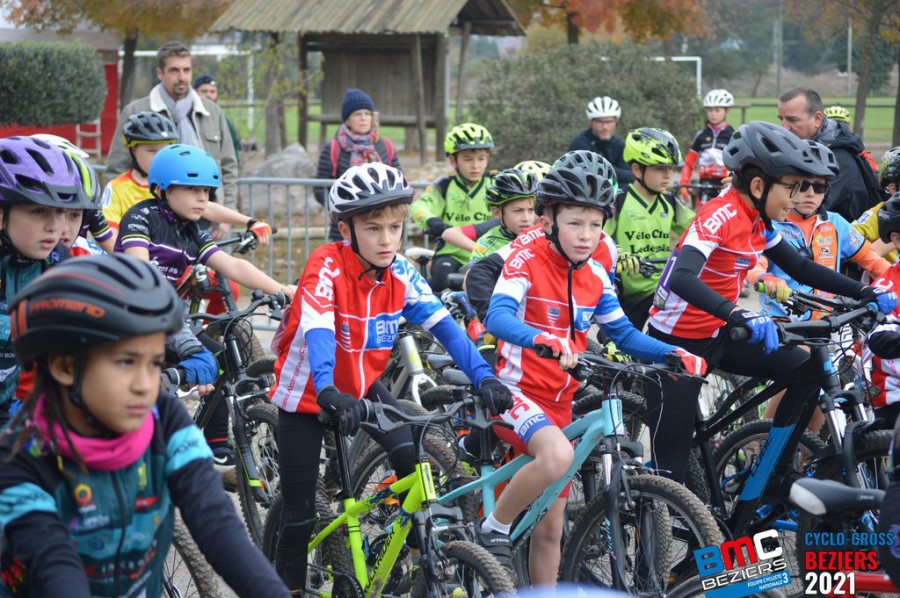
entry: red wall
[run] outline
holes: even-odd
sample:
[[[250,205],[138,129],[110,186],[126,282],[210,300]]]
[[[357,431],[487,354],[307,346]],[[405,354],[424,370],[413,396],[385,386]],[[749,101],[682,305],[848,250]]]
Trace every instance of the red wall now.
[[[103,155],[107,154],[117,125],[118,115],[118,91],[119,79],[117,62],[109,64],[104,64],[107,92],[101,115],[101,140]],[[76,128],[75,124],[48,127],[38,127],[14,126],[0,127],[0,137],[19,135],[29,135],[37,133],[48,133],[58,135],[76,143]],[[87,147],[89,141],[84,143]]]

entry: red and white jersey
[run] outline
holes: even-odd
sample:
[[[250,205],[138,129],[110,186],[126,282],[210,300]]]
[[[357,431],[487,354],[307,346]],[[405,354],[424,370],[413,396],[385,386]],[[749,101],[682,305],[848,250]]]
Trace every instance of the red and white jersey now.
[[[531,346],[536,330],[564,338],[570,335],[570,316],[568,300],[568,282],[569,262],[552,249],[549,242],[536,239],[530,243],[524,243],[509,256],[494,290],[487,318],[488,323],[494,310],[503,310],[516,313],[516,319],[526,325],[501,336],[506,338],[498,343],[497,378],[546,406],[558,405],[559,409],[567,410],[579,383],[567,373],[559,369],[557,361],[538,357],[535,351],[521,345]],[[579,353],[586,350],[587,334],[593,319],[605,323],[625,317],[606,270],[598,261],[591,259],[572,273],[571,295],[574,325],[574,346]]]
[[[297,294],[273,342],[276,354],[275,372],[277,381],[272,393],[272,402],[288,412],[317,413],[316,390],[308,353],[322,351],[324,347],[307,344],[306,334],[315,329],[326,329],[335,339],[333,379],[339,391],[361,398],[385,370],[396,338],[400,317],[428,329],[449,314],[416,269],[404,257],[397,255],[392,266],[385,271],[380,282],[371,280],[363,274],[363,268],[349,244],[339,242],[320,246],[310,255],[301,278]]]
[[[700,280],[726,299],[736,303],[748,272],[755,266],[762,252],[781,241],[780,233],[773,231],[767,231],[757,212],[746,204],[733,188],[701,207],[691,225],[684,233],[669,257],[659,283],[650,312],[650,325],[660,331],[677,337],[700,339],[714,337],[725,322],[690,304],[669,289],[669,277],[680,252],[684,247],[690,247],[703,253],[707,260],[699,275]]]
[[[864,356],[864,360],[872,356],[874,364],[872,375],[872,383],[880,391],[873,399],[873,408],[882,408],[890,404],[900,402],[900,358],[890,359],[883,359],[873,355],[867,350]],[[883,276],[876,280],[873,286],[884,288],[900,293],[900,265],[894,265],[885,272]],[[885,322],[877,326],[871,331],[870,335],[879,332],[891,332],[900,334],[900,305],[898,305]]]

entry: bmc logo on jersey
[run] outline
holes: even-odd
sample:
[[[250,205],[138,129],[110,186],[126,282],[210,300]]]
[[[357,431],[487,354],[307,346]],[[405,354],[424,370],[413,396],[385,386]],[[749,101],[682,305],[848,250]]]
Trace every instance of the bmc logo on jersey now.
[[[367,323],[367,341],[365,349],[390,349],[393,345],[397,335],[398,325],[398,320],[396,316],[392,314],[385,314],[371,319]]]
[[[702,224],[703,228],[711,234],[716,234],[720,229],[728,220],[737,215],[737,210],[732,206],[726,204],[717,209],[712,215],[704,220]]]

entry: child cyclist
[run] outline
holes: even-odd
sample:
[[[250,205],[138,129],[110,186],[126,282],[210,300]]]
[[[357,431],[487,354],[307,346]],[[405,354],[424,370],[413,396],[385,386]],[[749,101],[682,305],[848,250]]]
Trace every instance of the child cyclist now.
[[[509,391],[500,383],[415,268],[398,253],[413,191],[400,171],[383,163],[352,166],[331,187],[328,208],[345,241],[322,245],[310,255],[301,278],[299,299],[294,302],[275,340],[277,381],[271,401],[279,407],[278,434],[280,478],[284,497],[283,529],[277,549],[275,568],[293,591],[302,591],[306,584],[307,544],[316,519],[315,494],[324,428],[316,416],[322,409],[333,418],[343,434],[353,434],[360,427],[360,398],[394,404],[395,399],[378,379],[387,365],[400,318],[429,329],[481,392],[490,410],[496,414],[513,406]],[[385,448],[399,476],[413,472],[415,456],[408,426],[377,439]]]
[[[7,422],[21,371],[13,353],[10,335],[9,303],[15,294],[43,273],[47,268],[68,256],[66,248],[59,243],[65,225],[66,209],[83,210],[91,207],[91,199],[85,190],[74,162],[68,154],[45,141],[27,137],[10,137],[0,140],[0,206],[3,210],[0,225],[0,345],[0,427]]]
[[[437,239],[442,239],[442,234],[448,228],[481,223],[490,219],[490,212],[485,200],[489,177],[486,173],[494,141],[485,127],[473,123],[463,123],[452,128],[447,134],[444,141],[444,150],[451,165],[457,171],[454,176],[439,179],[414,201],[411,208],[414,221]],[[430,286],[437,293],[448,287],[447,277],[469,262],[475,241],[471,239],[464,239],[461,247],[440,241],[431,264]]]
[[[704,374],[705,361],[677,347],[651,339],[634,328],[621,309],[606,270],[592,256],[602,239],[604,221],[613,213],[615,198],[612,182],[580,167],[553,169],[538,185],[537,196],[540,223],[548,242],[525,245],[512,252],[495,287],[485,323],[489,332],[500,338],[497,367],[498,378],[510,387],[516,405],[499,417],[513,428],[496,429],[498,436],[535,459],[517,472],[498,499],[494,512],[476,529],[482,544],[500,558],[510,559],[509,529],[516,516],[567,470],[573,459],[572,445],[560,429],[571,423],[571,399],[580,384],[566,372],[576,365],[578,354],[585,351],[591,320],[595,319],[623,352],[655,362],[675,353],[688,373]],[[529,571],[534,585],[548,585],[556,583],[566,499],[561,495],[541,521],[531,536]],[[541,347],[551,350],[558,363],[538,357],[535,350]]]
[[[198,430],[175,396],[160,391],[160,374],[166,334],[181,329],[184,307],[157,269],[128,256],[117,254],[71,259],[49,271],[16,295],[11,306],[13,340],[17,359],[36,368],[36,387],[0,443],[0,512],[3,539],[0,563],[0,594],[19,596],[161,596],[163,567],[172,539],[176,506],[205,558],[240,596],[286,596],[290,594],[251,542],[211,463],[211,454]]]
[[[736,302],[747,274],[762,253],[800,283],[832,293],[875,302],[881,311],[890,312],[896,304],[896,294],[862,284],[801,256],[771,225],[783,221],[791,210],[800,188],[809,177],[831,177],[831,172],[794,133],[773,124],[756,121],[741,126],[723,152],[726,165],[734,175],[731,189],[703,206],[671,254],[661,279],[649,322],[649,335],[682,347],[705,358],[710,368],[720,368],[737,374],[787,382],[787,391],[781,407],[803,405],[815,399],[821,388],[819,370],[802,348],[779,348],[776,326],[771,318],[737,307]],[[683,482],[695,423],[699,381],[662,379],[662,394],[652,387],[646,388],[654,463],[661,474]],[[782,408],[775,415],[775,429],[788,425],[789,410]],[[749,340],[732,340],[729,329],[736,327],[750,330]]]
[[[535,224],[534,202],[538,181],[538,177],[516,169],[508,169],[496,173],[489,184],[486,197],[487,203],[490,207],[493,218],[499,221],[498,225],[488,231],[478,238],[472,251],[471,261],[476,261],[507,245],[521,233]]]
[[[647,319],[661,270],[646,276],[641,272],[640,259],[665,259],[670,253],[670,234],[681,235],[695,214],[669,193],[669,188],[682,164],[682,156],[677,142],[671,134],[663,129],[643,128],[629,132],[625,140],[624,158],[631,168],[634,179],[617,197],[615,214],[606,221],[604,230],[613,240],[620,250],[616,270],[621,285],[620,300],[625,314],[636,328],[642,329]]]
[[[219,249],[208,233],[199,227],[198,222],[205,212],[211,191],[220,185],[219,166],[208,153],[196,147],[177,144],[168,146],[158,152],[150,165],[148,175],[149,188],[154,197],[136,204],[123,215],[117,240],[117,249],[142,260],[154,263],[174,286],[194,263],[205,264],[226,276],[230,280],[252,289],[260,289],[269,294],[281,291],[289,298],[293,296],[295,286],[284,286],[257,269],[251,262],[235,258]],[[227,438],[228,408],[222,401],[204,432],[214,452],[217,464],[225,466],[234,465],[234,452]],[[191,368],[182,362],[178,365],[186,370],[188,383],[207,386],[214,382],[218,372],[214,364],[191,363]]]
[[[815,141],[807,140],[810,149],[831,171],[832,177],[815,177],[805,180],[800,187],[792,208],[783,222],[773,222],[773,228],[804,257],[835,271],[840,271],[842,259],[854,262],[871,274],[873,280],[879,277],[890,267],[889,263],[878,255],[867,241],[838,213],[823,210],[823,206],[828,190],[828,180],[839,174],[839,166],[833,153],[829,148]],[[798,283],[775,264],[770,264],[765,256],[760,256],[756,266],[748,273],[747,281],[755,288],[759,282],[763,283],[765,291],[760,294],[761,314],[775,317],[787,317],[786,313],[779,303],[787,298],[790,290],[800,290],[822,295],[827,294]],[[818,408],[807,427],[816,435],[824,422],[824,416]],[[769,401],[764,414],[764,418],[773,418],[783,394],[779,393]],[[809,317],[820,317],[822,313],[811,313]]]
[[[898,261],[898,253],[891,244],[881,241],[879,235],[877,214],[885,202],[881,201],[876,205],[867,210],[854,221],[853,225],[873,246],[880,255],[884,255],[889,262],[894,263]],[[900,145],[887,151],[879,164],[878,169],[881,187],[884,192],[884,200],[900,190]]]
[[[722,181],[728,173],[722,162],[722,150],[730,140],[734,130],[726,121],[727,115],[734,102],[733,94],[723,89],[713,89],[704,97],[704,104],[708,120],[706,127],[696,134],[686,157],[680,180],[682,198],[686,203],[691,201],[687,186],[693,177],[694,170],[697,166],[700,185],[707,185],[715,189],[722,188]],[[717,195],[717,193],[711,193],[710,197]]]

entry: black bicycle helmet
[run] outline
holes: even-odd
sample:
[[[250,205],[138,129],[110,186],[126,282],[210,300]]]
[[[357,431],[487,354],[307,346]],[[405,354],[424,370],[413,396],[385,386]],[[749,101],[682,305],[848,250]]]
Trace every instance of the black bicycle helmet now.
[[[879,171],[880,184],[884,187],[893,182],[900,180],[900,145],[887,151],[883,157],[879,165]]]
[[[741,126],[732,136],[730,141],[723,150],[724,165],[733,172],[739,173],[749,166],[757,167],[770,177],[776,178],[787,175],[801,175],[831,177],[833,172],[814,155],[807,144],[793,133],[782,127],[771,123],[760,121],[752,121]]]
[[[11,302],[10,315],[14,351],[19,362],[28,365],[40,356],[58,354],[84,355],[89,349],[100,345],[158,332],[172,333],[180,329],[184,321],[184,307],[171,285],[154,265],[120,253],[68,260],[52,268],[16,295]]]
[[[570,168],[561,167],[552,170],[538,183],[536,208],[536,214],[541,215],[547,206],[561,204],[588,207],[599,209],[603,212],[606,218],[612,218],[616,194],[612,182],[607,178],[600,176],[580,167]]]
[[[123,135],[126,148],[141,143],[175,143],[177,139],[177,133],[173,122],[165,116],[159,113],[151,111],[142,111],[130,116],[123,126]]]
[[[495,174],[490,181],[486,193],[486,201],[489,206],[498,207],[515,200],[534,197],[537,191],[538,177],[531,173],[527,173],[511,167]]]
[[[832,176],[838,176],[840,172],[840,168],[835,155],[831,149],[824,145],[816,141],[810,140],[805,140],[814,156],[818,158],[824,165],[828,167],[831,172]]]
[[[892,232],[900,232],[900,190],[889,198],[881,207],[878,211],[877,219],[879,239],[885,243],[890,243],[890,236]]]

